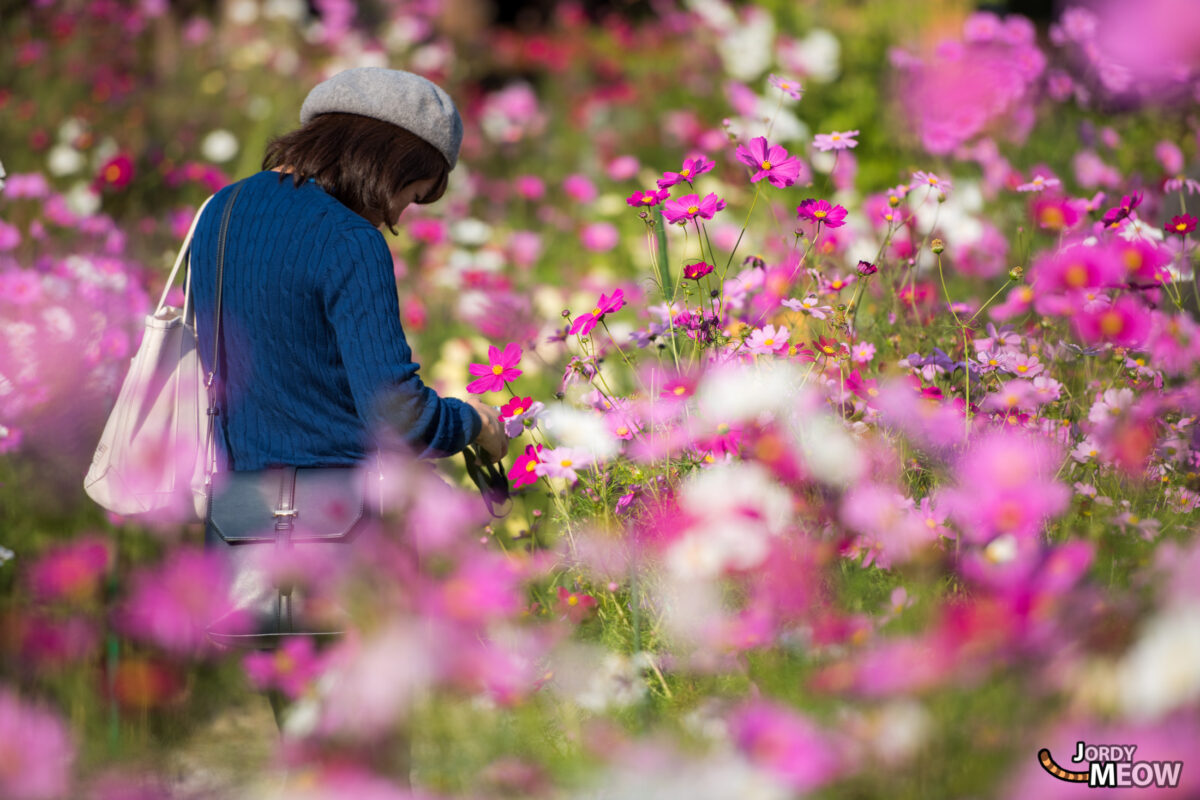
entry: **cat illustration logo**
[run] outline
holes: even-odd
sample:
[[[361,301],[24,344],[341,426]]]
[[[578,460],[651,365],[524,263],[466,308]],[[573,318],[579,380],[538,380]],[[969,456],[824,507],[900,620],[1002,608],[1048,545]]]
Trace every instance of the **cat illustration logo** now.
[[[1071,761],[1075,763],[1088,762],[1088,769],[1084,771],[1065,769],[1055,762],[1048,748],[1041,748],[1037,754],[1039,762],[1045,771],[1059,780],[1072,783],[1084,783],[1093,788],[1135,787],[1142,788],[1149,786],[1175,788],[1179,785],[1183,761],[1133,761],[1137,745],[1091,745],[1079,740]]]

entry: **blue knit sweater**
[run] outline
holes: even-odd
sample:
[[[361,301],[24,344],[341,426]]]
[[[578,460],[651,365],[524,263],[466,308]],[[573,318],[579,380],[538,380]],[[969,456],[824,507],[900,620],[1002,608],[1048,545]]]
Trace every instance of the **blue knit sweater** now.
[[[218,448],[225,470],[255,470],[278,465],[311,466],[351,465],[363,459],[374,446],[378,432],[407,443],[421,458],[448,455],[461,451],[481,430],[479,413],[460,400],[440,397],[422,383],[401,326],[393,262],[381,232],[310,181],[297,188],[289,176],[265,170],[242,181],[227,233],[222,314],[222,359],[217,376],[224,379],[225,401],[219,420]],[[191,262],[200,355],[206,370],[212,365],[217,243],[221,217],[232,187],[226,187],[209,203],[197,227],[192,244]]]

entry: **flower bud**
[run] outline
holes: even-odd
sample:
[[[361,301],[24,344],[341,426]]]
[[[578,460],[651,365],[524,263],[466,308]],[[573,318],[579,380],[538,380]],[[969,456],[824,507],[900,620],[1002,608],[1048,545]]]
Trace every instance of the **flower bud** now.
[[[931,243],[931,249],[933,253],[939,255],[944,252],[944,245],[943,241],[939,238],[934,238]]]
[[[1023,267],[1017,266],[1009,270],[1008,277],[1013,281],[1020,281],[1023,275]]]
[[[859,275],[865,277],[874,274],[878,272],[878,267],[870,262],[863,260],[859,260],[857,267],[857,271]]]
[[[561,316],[565,319],[568,319],[570,316],[570,311],[569,309],[565,309],[561,312]]]

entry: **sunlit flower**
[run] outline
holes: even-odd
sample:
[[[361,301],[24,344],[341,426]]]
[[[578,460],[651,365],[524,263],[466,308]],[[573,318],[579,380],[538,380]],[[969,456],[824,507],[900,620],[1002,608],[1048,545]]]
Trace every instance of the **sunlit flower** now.
[[[471,375],[482,376],[477,379],[466,386],[467,392],[479,394],[503,390],[505,382],[514,379],[522,374],[522,370],[516,368],[522,356],[522,349],[515,343],[508,343],[502,352],[494,345],[488,348],[488,365],[476,364],[469,365],[468,370]]]
[[[713,271],[713,266],[702,261],[686,265],[684,269],[684,278],[697,281],[709,274]]]
[[[562,478],[572,483],[578,480],[577,472],[591,466],[593,460],[591,456],[585,452],[566,447],[559,447],[551,450],[546,450],[539,454],[540,461],[535,467],[535,473],[539,476],[554,478]]]
[[[715,194],[710,193],[702,199],[696,194],[684,195],[675,199],[666,201],[663,208],[663,215],[668,223],[686,222],[696,218],[707,219],[712,219],[715,213],[726,207],[726,203]]]
[[[636,208],[648,208],[653,207],[664,201],[670,197],[669,191],[664,188],[657,191],[635,191],[631,196],[626,199],[626,203],[630,206]]]
[[[685,159],[679,172],[664,172],[663,177],[657,180],[657,184],[660,190],[673,186],[681,182],[687,182],[690,186],[698,176],[712,170],[716,164],[703,155]]]
[[[611,296],[602,294],[593,309],[585,314],[578,315],[573,322],[569,331],[570,335],[577,335],[586,336],[606,314],[615,312],[622,308],[624,304],[623,290],[618,289],[613,292]]]
[[[831,205],[828,201],[809,198],[803,201],[797,208],[797,215],[799,219],[806,220],[832,228],[840,227],[845,224],[847,211],[842,205]]]
[[[539,476],[535,469],[540,462],[539,456],[543,448],[542,444],[534,445],[526,445],[524,453],[517,457],[507,473],[507,477],[512,481],[514,488],[518,488],[535,483]]]
[[[821,305],[820,301],[816,295],[810,294],[802,300],[791,298],[787,298],[781,301],[781,304],[795,311],[806,313],[817,319],[826,319],[828,315],[833,312],[831,306],[825,305]]]
[[[758,354],[775,354],[787,349],[789,332],[786,327],[778,327],[767,325],[762,328],[754,330],[746,341],[747,348],[750,352]]]

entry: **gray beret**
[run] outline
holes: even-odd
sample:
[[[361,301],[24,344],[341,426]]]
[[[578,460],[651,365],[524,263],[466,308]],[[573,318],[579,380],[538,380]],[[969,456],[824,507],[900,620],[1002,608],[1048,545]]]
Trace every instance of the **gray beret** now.
[[[303,102],[300,113],[301,124],[306,124],[319,114],[334,112],[357,114],[392,123],[411,132],[431,144],[444,155],[451,169],[455,167],[463,133],[462,120],[452,100],[446,92],[427,79],[409,72],[375,67],[362,67],[342,71],[315,86]]]

